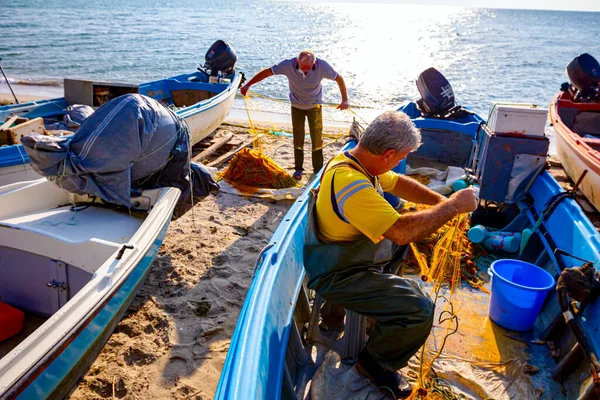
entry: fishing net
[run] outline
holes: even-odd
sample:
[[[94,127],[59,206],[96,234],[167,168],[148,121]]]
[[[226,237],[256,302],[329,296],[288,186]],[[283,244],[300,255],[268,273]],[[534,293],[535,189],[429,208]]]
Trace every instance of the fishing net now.
[[[269,157],[257,150],[243,149],[235,155],[227,169],[222,173],[222,178],[235,187],[240,185],[261,188],[276,189],[289,188],[297,185],[297,181],[293,178],[282,168],[278,165]]]
[[[423,281],[433,281],[439,284],[459,285],[462,280],[468,282],[472,287],[488,292],[484,285],[487,278],[485,271],[495,258],[484,249],[468,240],[467,233],[470,227],[470,222],[468,218],[458,216],[449,221],[428,237],[410,244],[410,251],[403,263],[403,273],[412,274],[420,274]],[[408,202],[399,210],[401,214],[428,209],[430,206]]]

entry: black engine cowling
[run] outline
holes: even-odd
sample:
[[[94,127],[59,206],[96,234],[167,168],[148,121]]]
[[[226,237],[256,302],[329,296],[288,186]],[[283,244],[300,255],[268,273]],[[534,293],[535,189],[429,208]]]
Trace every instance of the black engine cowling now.
[[[211,76],[216,76],[220,70],[225,76],[234,72],[235,63],[237,62],[237,56],[235,50],[226,42],[222,40],[217,40],[208,50],[205,56],[205,63],[204,67]]]
[[[600,65],[596,59],[587,53],[583,53],[572,60],[566,67],[566,72],[571,84],[563,84],[562,91],[571,91],[574,101],[591,101],[599,97],[600,89],[599,85],[600,81]]]
[[[421,96],[417,103],[422,113],[427,117],[434,116],[443,116],[456,106],[453,90],[451,86],[444,76],[438,71],[432,67],[424,71],[420,74],[416,83],[419,92]]]
[[[591,87],[596,86],[600,81],[600,65],[596,59],[587,53],[584,53],[574,58],[567,66],[566,71],[567,75],[573,86],[580,90],[587,90]]]
[[[416,83],[421,97],[416,103],[424,117],[451,120],[464,117],[473,112],[463,107],[456,104],[452,87],[443,75],[433,67],[431,67],[420,74]]]

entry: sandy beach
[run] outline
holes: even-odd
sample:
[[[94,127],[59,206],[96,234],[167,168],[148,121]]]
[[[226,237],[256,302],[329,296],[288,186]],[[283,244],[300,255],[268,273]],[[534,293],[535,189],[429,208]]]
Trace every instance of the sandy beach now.
[[[245,296],[251,282],[252,270],[259,252],[267,243],[293,201],[287,200],[278,201],[241,196],[222,192],[214,196],[209,196],[177,220],[172,221],[160,251],[143,286],[124,317],[87,373],[71,395],[71,399],[95,399],[112,398],[135,399],[211,399],[214,395],[220,374]],[[291,174],[293,170],[293,146],[291,138],[266,134],[261,138],[263,153],[271,157]],[[235,133],[232,142],[242,142],[250,137],[246,112],[238,109],[231,112],[229,117],[212,137],[213,141],[231,132]],[[338,152],[344,142],[340,137],[347,132],[347,124],[326,122],[324,155],[326,160]],[[266,113],[253,116],[256,128],[265,132],[271,129],[292,131],[288,115]],[[311,171],[310,140],[305,143],[305,176],[300,184],[305,184]],[[41,99],[45,97],[16,93],[21,102]],[[0,99],[10,100],[13,96],[9,93],[0,93]],[[218,169],[226,169],[227,163]]]
[[[213,397],[242,304],[251,281],[252,270],[259,252],[267,243],[292,202],[248,198],[226,193],[208,197],[170,225],[166,238],[144,285],[125,316],[88,372],[72,395],[72,399],[120,398],[135,399],[208,399]],[[289,137],[264,136],[262,141],[263,152],[273,157],[278,164],[288,169],[293,166],[293,150]],[[248,136],[246,127],[224,124],[217,133],[218,138],[226,131],[234,132],[236,136]],[[326,138],[325,157],[330,157],[338,151],[343,142]],[[327,133],[340,133],[339,129],[328,128]],[[305,166],[309,169],[310,157],[306,157]]]

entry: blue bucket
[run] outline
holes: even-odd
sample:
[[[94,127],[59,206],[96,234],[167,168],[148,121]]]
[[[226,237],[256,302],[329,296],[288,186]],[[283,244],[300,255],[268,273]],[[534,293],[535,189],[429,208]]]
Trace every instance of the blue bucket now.
[[[525,331],[532,328],[547,295],[555,286],[554,278],[546,271],[541,268],[529,263],[517,260],[503,259],[492,263],[490,269],[490,275],[492,275],[492,285],[489,314],[490,318],[499,325],[507,329],[518,331]]]

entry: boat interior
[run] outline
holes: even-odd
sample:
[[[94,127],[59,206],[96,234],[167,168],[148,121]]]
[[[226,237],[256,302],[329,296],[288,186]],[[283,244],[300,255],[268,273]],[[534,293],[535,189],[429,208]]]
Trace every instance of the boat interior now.
[[[420,387],[419,398],[522,398],[587,399],[595,398],[594,384],[598,375],[590,370],[591,360],[599,344],[600,307],[595,303],[588,306],[584,314],[576,317],[587,342],[582,344],[564,320],[556,290],[550,291],[532,329],[522,333],[506,329],[492,321],[488,315],[491,288],[488,268],[492,260],[513,259],[524,261],[542,268],[556,280],[565,268],[582,265],[584,260],[600,263],[600,235],[581,210],[548,173],[540,168],[520,182],[515,183],[515,167],[523,153],[532,153],[517,139],[497,145],[509,146],[512,160],[494,158],[494,143],[484,143],[485,129],[470,134],[437,128],[422,130],[425,145],[408,157],[408,166],[440,168],[444,166],[470,167],[471,163],[487,163],[485,172],[477,168],[479,181],[495,182],[481,189],[480,207],[471,216],[470,227],[479,224],[497,232],[533,232],[517,253],[496,249],[477,259],[465,248],[462,258],[472,256],[477,267],[475,278],[481,285],[476,285],[463,274],[460,283],[423,281],[423,271],[406,269],[406,262],[416,257],[409,251],[397,274],[419,281],[436,302],[436,315],[432,331],[424,349],[412,358],[403,374],[415,386]],[[369,321],[355,313],[330,305],[308,288],[303,280],[290,326],[283,368],[281,398],[318,399],[335,398],[358,399],[388,397],[356,373],[353,363],[368,338]],[[294,248],[287,251],[279,249],[277,262],[289,266],[294,265],[299,252]],[[534,142],[540,152],[535,158],[544,157],[548,145]],[[328,322],[341,317],[340,329],[329,329]],[[510,198],[512,201],[499,201],[495,198]],[[429,369],[431,379],[423,379]],[[514,165],[512,172],[506,161]],[[515,311],[511,318],[520,318]],[[518,192],[508,196],[510,189]],[[293,235],[303,236],[303,231]]]
[[[147,95],[168,105],[172,105],[179,108],[192,106],[197,103],[213,97],[224,91],[230,86],[230,82],[233,81],[234,74],[226,76],[227,82],[209,82],[210,77],[202,71],[198,71],[190,74],[185,74],[162,80],[148,83],[140,86],[140,93]]]
[[[44,178],[33,182],[17,183],[3,187],[0,196],[0,301],[25,312],[24,328],[20,333],[0,343],[0,358],[5,356],[49,318],[62,308],[96,276],[111,273],[104,264],[116,254],[122,254],[133,237],[143,224],[148,212],[157,202],[160,190],[144,191],[142,197],[134,199],[133,211],[115,208],[87,196],[69,194]]]
[[[600,152],[600,103],[575,103],[568,100],[558,100],[558,112],[559,116],[563,122],[571,131],[576,133],[580,136],[582,141],[587,144],[595,150]]]

